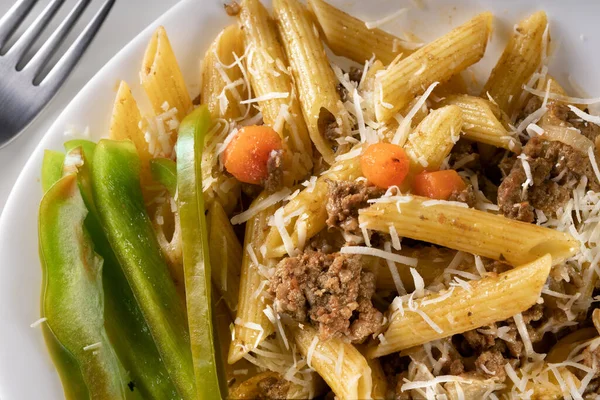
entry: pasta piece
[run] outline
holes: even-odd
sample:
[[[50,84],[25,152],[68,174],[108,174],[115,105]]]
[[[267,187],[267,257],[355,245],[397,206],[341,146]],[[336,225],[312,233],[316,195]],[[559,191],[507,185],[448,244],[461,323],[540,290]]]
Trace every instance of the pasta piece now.
[[[352,16],[322,0],[308,0],[308,6],[324,37],[325,42],[336,55],[345,57],[361,64],[373,57],[388,66],[398,55],[407,56],[412,53],[414,48],[401,39],[378,28],[368,29],[363,21]]]
[[[372,390],[372,383],[371,370],[364,356],[352,345],[337,338],[324,341],[319,341],[317,330],[305,324],[302,328],[294,327],[294,337],[299,350],[306,359],[308,364],[323,378],[338,398],[342,400],[365,399],[371,398]],[[340,363],[339,358],[339,353],[343,353],[341,364],[336,374],[336,363]]]
[[[213,285],[218,289],[220,294],[232,315],[234,315],[237,308],[240,281],[242,258],[243,251],[227,215],[218,201],[212,203],[207,215],[207,223],[209,231],[209,252],[211,260],[211,272]]]
[[[300,101],[301,106],[311,139],[317,149],[327,163],[333,165],[335,156],[331,144],[326,136],[326,131],[334,126],[346,136],[351,130],[348,112],[342,103],[336,88],[336,80],[323,46],[304,6],[296,0],[276,0],[273,2],[275,19],[278,25],[280,35],[290,64]]]
[[[202,62],[201,70],[202,78],[202,85],[200,94],[202,103],[207,105],[213,119],[220,118],[228,120],[233,120],[243,115],[245,111],[244,105],[238,103],[247,97],[247,91],[243,82],[242,71],[238,65],[234,65],[229,68],[224,68],[236,62],[234,54],[241,58],[244,52],[244,44],[241,29],[236,25],[231,25],[223,30],[216,38],[206,53]]]
[[[388,387],[388,382],[382,367],[378,359],[368,359],[367,362],[371,370],[372,382],[372,391],[371,395],[373,400],[382,400],[386,399],[386,394]]]
[[[417,258],[418,262],[417,266],[413,267],[423,279],[426,287],[442,274],[445,269],[455,256],[456,252],[451,250],[441,249],[437,251],[426,252],[422,252],[417,249],[413,249],[402,246],[402,249],[396,252],[396,253],[406,257]],[[397,290],[392,273],[388,264],[384,261],[380,261],[380,265],[377,271],[377,282],[376,287],[380,290]],[[413,277],[410,271],[410,266],[394,262],[394,266],[407,292],[410,293],[415,290]]]
[[[325,206],[328,194],[328,187],[327,180],[353,180],[361,176],[361,171],[360,164],[357,159],[350,159],[336,162],[326,173],[318,177],[314,186],[305,189],[301,192],[285,206],[283,212],[284,216],[293,214],[300,210],[307,216],[304,222],[306,225],[305,241],[307,241],[319,232],[326,227],[327,213]],[[267,248],[266,257],[281,257],[287,253],[285,244],[277,226],[273,226],[269,231],[265,242]],[[291,240],[287,247],[297,248],[298,244],[298,230],[295,225],[299,217],[293,217],[285,228]]]
[[[117,93],[113,108],[109,129],[109,138],[116,140],[131,140],[134,144],[140,158],[142,187],[152,183],[149,161],[154,157],[149,150],[148,144],[145,139],[143,131],[140,127],[140,123],[142,119],[139,109],[129,86],[125,81],[121,81]]]
[[[256,263],[262,264],[264,260],[260,251],[265,239],[268,217],[273,215],[275,206],[271,206],[250,219],[246,224],[244,250],[242,260],[240,284],[238,299],[238,307],[234,324],[234,337],[230,345],[228,359],[228,363],[232,364],[238,361],[245,355],[257,347],[261,341],[268,337],[275,329],[263,311],[272,301],[261,293],[268,281],[258,269],[267,267]],[[263,193],[253,203],[260,202],[267,195]]]
[[[522,91],[523,86],[538,68],[542,60],[544,44],[544,33],[547,27],[547,16],[542,10],[519,22],[504,51],[490,75],[482,91],[482,97],[490,96],[507,115],[512,116]]]
[[[176,116],[179,122],[192,110],[192,103],[184,80],[168,38],[164,27],[160,26],[153,35],[146,49],[140,74],[141,83],[152,105],[154,111],[156,115],[160,115],[169,109],[175,108],[177,111]],[[176,131],[171,129],[169,141],[172,147],[176,140]]]
[[[409,136],[404,147],[406,153],[410,160],[410,174],[413,176],[424,170],[438,170],[445,159],[460,136],[463,124],[462,111],[458,106],[450,105],[433,111],[421,122]]]
[[[435,82],[445,82],[453,76],[481,59],[485,51],[491,27],[492,15],[488,13],[482,13],[466,23],[454,29],[444,36],[423,47],[404,59],[390,66],[378,77],[375,95],[375,110],[378,121],[384,122],[392,118],[396,113],[402,109],[415,97],[423,93],[428,86]]]
[[[235,65],[236,57],[241,57],[244,52],[242,33],[239,27],[232,25],[224,30],[219,34],[206,53],[202,63],[202,85],[200,95],[203,103],[207,104],[213,120],[224,119],[230,122],[242,117],[245,113],[245,108],[239,102],[247,97],[247,90],[243,81],[243,75],[239,65]],[[227,133],[226,127],[218,125],[218,130],[213,129],[211,134],[206,139],[206,144],[203,151],[202,171],[203,175],[204,193],[208,209],[215,199],[219,201],[228,215],[232,213],[238,201],[240,193],[240,184],[235,178],[225,174],[222,168],[214,168],[218,163],[218,157],[215,152],[217,144],[224,141],[223,135]]]
[[[468,89],[467,84],[463,77],[460,73],[454,75],[447,81],[439,85],[434,89],[433,94],[441,98],[452,95],[468,93]]]
[[[266,98],[273,93],[289,93],[288,98],[272,98],[258,102],[263,118],[264,123],[277,130],[287,147],[284,160],[285,170],[290,172],[289,184],[304,178],[312,169],[312,146],[311,141],[294,88],[294,84],[288,70],[284,51],[277,39],[277,31],[264,6],[257,0],[244,0],[241,5],[240,20],[243,27],[245,46],[250,49],[252,57],[248,57],[247,65],[249,72],[249,77],[256,98]],[[278,121],[285,119],[285,123]]]
[[[536,303],[551,269],[552,259],[548,254],[539,259],[496,276],[492,276],[469,282],[470,290],[460,287],[424,297],[405,307],[404,311],[396,310],[390,318],[390,323],[380,343],[369,349],[367,354],[370,358],[379,357],[438,339],[447,337],[512,317],[514,315],[526,310]]]
[[[389,233],[390,222],[394,226],[399,236],[428,242],[454,249],[498,260],[505,260],[513,265],[519,265],[533,260],[547,253],[551,254],[554,266],[578,252],[579,244],[571,235],[535,225],[514,220],[482,211],[466,208],[466,204],[433,200],[413,195],[412,200],[401,204],[391,203],[377,203],[368,208],[359,211],[359,223],[366,228],[386,233]]]
[[[467,139],[492,145],[498,147],[517,152],[520,150],[520,142],[512,136],[497,116],[501,112],[497,106],[489,101],[482,98],[466,95],[450,95],[437,104],[440,106],[455,105],[461,108],[464,122],[462,128]]]
[[[231,334],[230,327],[233,322],[232,315],[228,309],[227,305],[223,301],[219,301],[219,295],[214,291],[212,292],[213,310],[213,322],[215,334],[214,336],[216,343],[220,351],[221,360],[226,360],[228,355],[229,346]],[[240,378],[235,372],[241,370],[246,370],[248,377],[256,374],[257,370],[256,366],[244,359],[243,359],[233,365],[224,362],[223,367],[228,383]]]

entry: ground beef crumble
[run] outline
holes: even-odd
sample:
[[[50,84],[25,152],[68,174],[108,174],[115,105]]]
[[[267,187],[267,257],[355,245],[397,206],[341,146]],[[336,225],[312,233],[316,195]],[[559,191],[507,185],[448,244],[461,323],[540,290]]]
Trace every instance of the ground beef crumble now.
[[[359,209],[367,207],[369,199],[380,197],[384,192],[383,190],[364,182],[348,181],[337,181],[327,180],[329,189],[326,209],[328,214],[327,225],[330,228],[338,228],[346,232],[354,234],[359,234],[358,213]]]
[[[326,254],[316,251],[308,251],[298,256],[286,258],[279,263],[270,282],[270,289],[274,296],[277,311],[288,315],[298,322],[311,322],[318,327],[320,339],[325,340],[335,337],[345,338],[355,343],[360,343],[370,335],[379,331],[383,322],[383,314],[372,305],[371,298],[375,292],[375,274],[363,270],[360,256],[336,253]]]
[[[283,187],[283,150],[273,150],[270,154],[267,163],[267,167],[268,175],[264,182],[264,186],[266,191],[270,193],[276,192]]]
[[[470,207],[474,207],[476,203],[476,198],[473,187],[469,182],[464,190],[456,191],[452,192],[448,200],[450,201],[454,201],[466,203]]]
[[[589,189],[596,191],[600,190],[600,186],[597,181],[591,165],[588,156],[561,142],[545,140],[535,136],[523,147],[523,153],[527,158],[534,184],[528,188],[523,199],[523,185],[528,179],[522,163],[519,159],[514,163],[510,172],[498,188],[498,204],[503,214],[507,217],[527,222],[535,221],[534,209],[539,209],[549,216],[553,214],[569,200],[571,191],[579,182],[582,176],[587,176]]]

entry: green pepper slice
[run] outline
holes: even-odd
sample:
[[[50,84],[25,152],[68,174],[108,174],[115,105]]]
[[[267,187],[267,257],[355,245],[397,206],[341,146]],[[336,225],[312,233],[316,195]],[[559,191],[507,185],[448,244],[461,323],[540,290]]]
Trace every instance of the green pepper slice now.
[[[137,394],[144,399],[179,399],[177,392],[161,359],[147,324],[115,255],[102,228],[92,195],[91,170],[91,163],[96,144],[92,143],[88,147],[80,146],[82,141],[72,141],[65,144],[65,148],[72,157],[81,157],[83,164],[77,167],[78,184],[89,213],[85,221],[85,225],[94,243],[96,252],[103,257],[103,284],[105,295],[105,328],[121,363],[128,372],[130,378],[128,397]]]
[[[179,215],[181,227],[186,294],[191,344],[198,397],[203,400],[227,398],[227,386],[223,379],[224,374],[219,374],[221,359],[218,355],[219,346],[214,342],[218,338],[213,331],[211,301],[211,277],[206,224],[202,187],[201,158],[204,141],[204,137],[211,127],[211,118],[207,107],[203,104],[185,118],[179,127],[177,147],[177,182]]]
[[[126,397],[126,376],[108,339],[104,326],[104,298],[102,286],[102,259],[94,251],[92,242],[84,226],[87,210],[77,186],[76,175],[70,174],[62,178],[49,189],[42,200],[39,213],[39,231],[40,253],[44,276],[42,303],[43,314],[47,320],[44,326],[44,335],[60,372],[67,398],[122,399]]]
[[[163,185],[168,191],[173,198],[177,189],[177,167],[175,161],[165,158],[159,158],[155,159],[150,159],[150,167],[152,178],[157,182]]]
[[[92,164],[92,183],[95,205],[108,240],[120,264],[149,328],[155,343],[167,370],[181,397],[185,399],[196,399],[196,392],[185,307],[178,294],[169,273],[168,267],[163,257],[150,220],[146,212],[140,184],[140,161],[134,145],[128,141],[101,140],[96,147]]]
[[[62,177],[62,173],[63,165],[65,158],[65,154],[57,151],[49,150],[45,150],[42,164],[41,179],[42,189],[45,194],[50,188],[53,185]]]

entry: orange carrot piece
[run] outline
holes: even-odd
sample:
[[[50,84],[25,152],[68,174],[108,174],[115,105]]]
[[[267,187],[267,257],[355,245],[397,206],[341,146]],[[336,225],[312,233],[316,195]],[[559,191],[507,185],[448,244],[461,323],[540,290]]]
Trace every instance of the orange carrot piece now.
[[[459,192],[465,189],[466,185],[462,179],[455,170],[439,170],[441,171],[427,172],[425,171],[415,176],[413,184],[413,193],[417,195],[439,200],[447,200],[453,192]]]
[[[268,170],[267,165],[271,152],[282,149],[282,142],[280,136],[270,126],[247,126],[240,129],[224,151],[223,156],[223,163],[228,172],[232,174],[235,178],[242,182],[254,184],[260,184],[268,177]]]
[[[361,157],[361,164],[362,172],[368,181],[381,188],[386,189],[394,185],[399,186],[404,180],[408,174],[410,162],[404,150],[399,146],[387,143],[377,143],[368,147]]]

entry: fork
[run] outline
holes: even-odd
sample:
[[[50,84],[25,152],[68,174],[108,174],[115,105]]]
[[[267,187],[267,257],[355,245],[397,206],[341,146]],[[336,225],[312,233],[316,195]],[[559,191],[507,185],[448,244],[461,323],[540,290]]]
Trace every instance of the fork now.
[[[52,99],[84,53],[100,28],[116,0],[106,0],[91,20],[64,54],[40,81],[41,74],[48,66],[50,60],[92,0],[79,0],[75,6],[29,61],[25,63],[25,55],[66,0],[52,0],[5,54],[0,54],[0,148],[6,145],[18,135],[39,113]],[[37,0],[18,0],[0,20],[0,51],[4,47],[12,35],[28,15]]]

